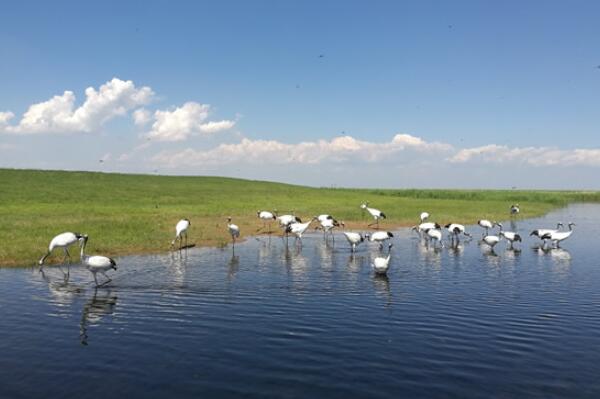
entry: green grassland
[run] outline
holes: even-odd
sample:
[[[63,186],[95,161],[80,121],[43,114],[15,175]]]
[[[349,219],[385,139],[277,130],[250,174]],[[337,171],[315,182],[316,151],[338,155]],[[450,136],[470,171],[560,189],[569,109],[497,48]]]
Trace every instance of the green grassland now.
[[[111,256],[168,251],[176,222],[183,217],[193,222],[189,232],[190,242],[199,245],[223,246],[229,242],[226,226],[226,216],[232,216],[241,229],[243,236],[253,235],[262,224],[255,215],[258,210],[278,210],[280,214],[293,211],[303,219],[317,214],[328,213],[345,222],[350,228],[364,230],[372,220],[358,207],[364,201],[385,212],[388,217],[382,224],[382,229],[416,224],[420,212],[427,210],[438,223],[450,222],[473,223],[480,218],[507,219],[509,206],[518,202],[522,210],[520,217],[535,217],[572,202],[600,202],[600,192],[546,191],[406,190],[312,188],[285,184],[217,177],[186,177],[50,171],[0,169],[0,266],[31,266],[44,254],[51,237],[64,231],[73,231],[90,234],[89,252]]]

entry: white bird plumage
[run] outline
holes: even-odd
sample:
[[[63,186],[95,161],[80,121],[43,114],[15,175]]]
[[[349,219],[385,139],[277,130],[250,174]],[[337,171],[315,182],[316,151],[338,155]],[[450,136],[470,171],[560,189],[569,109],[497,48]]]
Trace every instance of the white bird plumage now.
[[[427,212],[422,212],[420,215],[420,219],[421,223],[425,222],[430,216],[431,215]]]
[[[382,212],[380,210],[373,208],[368,207],[368,202],[366,202],[360,205],[361,209],[365,210],[374,218],[375,222],[371,223],[367,227],[373,226],[371,225],[376,224],[378,229],[379,225],[379,219],[386,219],[386,215]]]
[[[560,246],[560,242],[565,240],[571,236],[573,232],[573,231],[572,227],[576,225],[572,222],[568,224],[569,230],[570,231],[556,231],[544,234],[541,238],[545,240],[547,239],[554,242],[557,248],[561,247]]]
[[[270,235],[271,231],[271,223],[272,221],[277,219],[276,213],[268,211],[258,211],[257,213],[257,217],[263,221],[263,228],[266,228],[268,224],[268,232]],[[256,231],[260,231],[261,229],[260,228]]]
[[[430,240],[439,243],[443,249],[444,245],[442,239],[442,233],[439,229],[431,228],[425,231]]]
[[[229,217],[227,219],[227,226],[230,236],[231,234],[233,246],[235,246],[236,238],[240,237],[240,227],[235,224],[231,223],[232,219],[233,218]]]
[[[533,230],[530,234],[530,236],[536,236],[544,241],[544,245],[546,243],[547,239],[543,238],[543,237],[558,231],[564,225],[560,222],[558,222],[556,228],[557,229],[537,229]]]
[[[185,245],[183,246],[187,247],[188,230],[191,225],[191,222],[187,219],[181,219],[176,225],[175,229],[176,231],[176,235],[174,239],[171,243],[171,247],[175,245],[176,241],[179,240],[179,247],[181,250],[183,237],[185,237]]]
[[[461,224],[454,223],[450,223],[446,225],[445,226],[445,227],[449,233],[449,234],[452,239],[453,242],[455,238],[458,242],[459,239],[459,235],[461,234],[467,237],[471,237],[471,236],[466,230],[465,226]]]
[[[510,248],[512,248],[514,244],[515,241],[519,242],[523,241],[522,240],[521,236],[517,233],[510,231],[504,231],[503,229],[503,225],[500,223],[496,223],[500,228],[500,232],[499,234],[500,238],[505,238],[510,244]]]
[[[88,239],[88,235],[83,235],[80,240],[81,240],[81,258],[82,262],[86,267],[93,275],[96,286],[99,286],[96,274],[100,273],[107,279],[102,285],[112,281],[108,276],[105,272],[111,269],[117,270],[117,266],[116,261],[111,258],[105,256],[97,255],[90,256],[85,254],[85,249]]]
[[[489,229],[494,228],[492,227],[496,224],[495,223],[485,219],[482,219],[478,221],[478,225],[486,230],[484,236],[489,234]]]
[[[296,216],[292,213],[293,214],[289,214],[277,216],[277,220],[279,223],[280,227],[285,228],[292,223],[302,223],[301,219]]]
[[[364,237],[369,239],[369,241],[374,242],[378,242],[381,250],[383,247],[383,242],[387,241],[394,237],[393,233],[392,233],[388,231],[378,231],[371,234],[367,233]]]
[[[302,236],[304,233],[315,219],[311,219],[310,221],[303,223],[298,222],[290,223],[286,228],[286,233],[291,233],[295,235],[296,239],[299,239],[301,244],[302,240]]]
[[[344,231],[343,233],[347,240],[350,244],[353,252],[355,251],[357,246],[364,241],[364,237],[359,233],[353,232],[346,232]]]
[[[376,274],[382,275],[386,275],[389,269],[391,256],[391,249],[393,245],[393,244],[390,243],[388,247],[389,251],[387,257],[378,257],[374,258],[372,265],[373,269],[374,270]]]
[[[51,254],[54,249],[59,248],[63,248],[65,256],[64,260],[68,259],[70,264],[71,258],[67,248],[76,243],[83,236],[78,233],[68,232],[64,232],[54,237],[51,241],[49,245],[47,253],[38,261],[40,268],[39,270],[42,271],[43,265],[48,256]]]

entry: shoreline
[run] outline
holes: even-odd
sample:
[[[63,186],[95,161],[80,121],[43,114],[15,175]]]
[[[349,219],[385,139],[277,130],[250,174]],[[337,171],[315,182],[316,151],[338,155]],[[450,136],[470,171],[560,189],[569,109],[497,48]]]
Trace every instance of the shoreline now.
[[[352,221],[346,222],[346,229],[337,228],[333,231],[339,236],[344,230],[356,232],[395,231],[401,229],[409,228],[415,225],[405,221],[392,224],[388,222],[382,222],[380,229],[368,228],[364,228],[365,222]],[[110,254],[111,257],[116,258],[117,262],[119,257],[156,255],[171,253],[179,249],[167,247],[148,248],[137,250],[126,250]],[[188,240],[188,249],[195,248],[209,248],[220,249],[231,245],[231,240],[225,242],[212,240],[194,240],[193,238]],[[16,260],[9,260],[7,264],[4,260],[0,261],[0,269],[7,268],[38,268],[38,259],[33,259],[31,264],[23,264]],[[56,268],[65,264],[59,262],[61,258],[61,252],[57,249],[48,259],[48,261],[44,263],[44,267]],[[235,241],[239,244],[253,238],[264,237],[269,237],[268,233],[261,233],[258,231],[248,234],[244,234]],[[71,248],[72,258],[71,264],[75,265],[80,263],[78,244],[73,244]],[[271,237],[282,238],[282,229],[275,226],[272,230]],[[557,207],[542,214],[525,217],[517,217],[521,220],[531,219],[542,216],[553,210],[559,209],[563,207]],[[476,227],[475,223],[464,222],[459,220],[454,222]],[[316,230],[312,225],[309,227],[311,235],[316,235]],[[510,215],[505,219],[497,219],[504,221],[510,219]],[[290,235],[290,239],[294,239],[294,235]],[[44,253],[40,252],[40,258]],[[443,229],[444,224],[440,223]],[[312,223],[316,226],[317,222]]]

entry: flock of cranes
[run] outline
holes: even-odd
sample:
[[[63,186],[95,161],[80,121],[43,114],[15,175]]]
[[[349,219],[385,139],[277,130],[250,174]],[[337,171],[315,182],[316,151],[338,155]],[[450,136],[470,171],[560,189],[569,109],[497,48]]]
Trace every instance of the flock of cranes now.
[[[302,238],[313,222],[318,222],[316,229],[322,230],[325,240],[329,236],[334,240],[333,230],[339,227],[343,228],[343,234],[350,245],[351,252],[355,252],[358,246],[365,241],[377,243],[381,252],[387,242],[387,256],[381,255],[375,258],[372,264],[374,272],[378,274],[386,274],[390,264],[393,234],[391,231],[379,231],[379,220],[387,218],[383,212],[372,207],[366,202],[361,204],[360,208],[372,216],[374,221],[366,227],[376,226],[377,231],[364,233],[345,230],[345,225],[343,221],[338,222],[333,216],[326,214],[315,216],[304,223],[293,211],[289,214],[278,215],[277,211],[258,211],[257,216],[264,224],[257,232],[265,229],[271,234],[271,223],[276,222],[282,232],[282,238],[288,239],[289,235],[294,235],[298,246],[302,246]],[[89,237],[85,234],[66,232],[55,236],[50,242],[47,253],[39,260],[40,272],[45,261],[55,249],[61,248],[64,253],[63,263],[70,265],[71,259],[68,248],[78,242],[80,243],[81,261],[92,274],[96,285],[103,285],[111,281],[106,272],[112,269],[117,270],[116,262],[111,258],[99,255],[89,256],[84,253]],[[504,230],[502,223],[483,219],[477,223],[483,230],[481,242],[493,249],[503,239],[509,243],[509,248],[513,248],[514,242],[521,242],[522,238],[518,233]],[[419,217],[420,223],[410,228],[424,240],[435,247],[445,248],[441,224],[429,221],[430,216],[428,212],[422,212]],[[542,240],[545,248],[549,243],[558,248],[561,242],[570,237],[573,232],[574,223],[569,223],[567,231],[560,229],[565,227],[562,223],[558,223],[555,229],[535,229],[529,234]],[[170,244],[173,248],[178,241],[180,250],[188,247],[188,233],[191,223],[188,219],[181,219],[175,226],[175,237]],[[445,226],[451,246],[457,245],[461,238],[472,239],[472,234],[466,231],[464,224],[450,223]],[[227,217],[227,230],[231,237],[234,251],[236,240],[240,237],[240,227],[232,222],[232,217]],[[517,215],[520,211],[519,205],[515,204],[510,207],[510,215]],[[102,274],[106,279],[102,284],[98,284],[97,273]],[[497,227],[499,229],[497,235],[490,231]]]

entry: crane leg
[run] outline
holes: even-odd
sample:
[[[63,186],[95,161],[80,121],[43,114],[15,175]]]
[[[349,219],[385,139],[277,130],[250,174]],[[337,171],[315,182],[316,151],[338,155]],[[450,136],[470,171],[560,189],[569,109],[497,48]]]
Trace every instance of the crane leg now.
[[[93,273],[94,280],[96,285],[96,287],[98,287],[98,283],[96,273]]]

